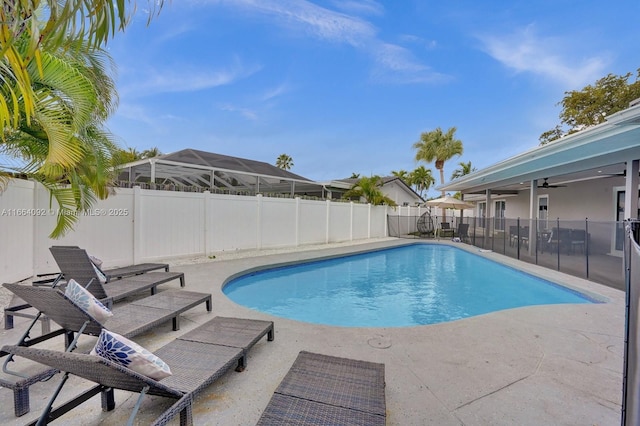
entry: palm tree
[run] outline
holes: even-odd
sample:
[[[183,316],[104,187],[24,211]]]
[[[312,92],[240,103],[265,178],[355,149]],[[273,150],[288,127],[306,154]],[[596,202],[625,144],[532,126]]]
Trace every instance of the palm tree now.
[[[140,155],[141,159],[146,159],[156,157],[163,155],[163,154],[159,149],[158,147],[154,147],[143,151]]]
[[[43,184],[50,192],[59,205],[57,221],[51,237],[59,237],[72,228],[78,217],[75,212],[89,208],[95,201],[95,197],[106,198],[109,193],[108,188],[113,182],[118,149],[110,134],[102,128],[102,124],[114,110],[117,100],[114,82],[107,67],[111,62],[109,55],[102,49],[88,50],[83,41],[70,41],[57,49],[47,45],[40,52],[41,72],[34,62],[30,63],[26,70],[33,85],[34,109],[30,119],[24,113],[19,115],[15,128],[5,127],[0,145],[0,152],[19,160],[20,164],[10,169],[0,170],[0,180],[5,180],[10,176],[17,174],[31,178]],[[6,96],[18,89],[3,85],[4,103],[8,101]]]
[[[407,170],[402,170],[397,171],[393,171],[390,173],[394,176],[399,178],[408,185],[411,186],[411,181],[409,172],[405,171]]]
[[[277,167],[283,170],[290,170],[293,165],[293,158],[286,154],[280,154],[276,160],[276,167]]]
[[[434,161],[436,169],[440,171],[440,178],[441,184],[444,184],[444,163],[456,155],[461,155],[463,152],[463,145],[461,141],[455,138],[456,127],[451,127],[445,134],[440,127],[430,132],[423,132],[420,137],[420,141],[413,143],[413,148],[418,149],[415,157],[416,161],[424,161],[428,163]],[[445,196],[445,192],[442,190],[442,196]]]
[[[104,44],[119,31],[124,30],[136,8],[136,1],[106,0],[67,0],[63,2],[56,0],[13,0],[1,2],[0,11],[0,50],[2,54],[2,61],[0,65],[0,80],[2,84],[2,96],[11,102],[0,102],[0,124],[3,129],[10,128],[16,129],[21,126],[23,121],[29,123],[37,112],[37,103],[41,101],[36,97],[34,75],[43,76],[46,66],[42,61],[44,51],[54,50],[64,45],[81,42],[84,49],[92,50]],[[67,162],[72,163],[80,156],[78,147],[68,143],[62,151]],[[150,21],[162,8],[165,0],[147,0]],[[52,144],[52,134],[48,136]]]
[[[352,188],[343,194],[343,198],[348,199],[355,198],[359,199],[364,198],[366,202],[374,205],[381,205],[385,204],[391,206],[396,206],[396,203],[391,199],[383,194],[380,188],[383,183],[381,177],[375,175],[370,177],[362,177],[354,184]]]
[[[358,173],[352,172],[352,176],[351,174],[350,179],[356,179],[360,178],[360,174]]]
[[[415,186],[416,190],[423,199],[424,197],[424,192],[428,190],[431,185],[435,183],[435,178],[433,177],[431,169],[427,169],[425,166],[421,165],[414,170],[410,175],[410,180],[411,184]]]
[[[457,169],[452,173],[451,180],[453,180],[463,176],[469,174],[474,171],[476,171],[476,168],[472,166],[471,161],[467,161],[469,162],[461,162],[457,163],[459,164],[460,168]]]

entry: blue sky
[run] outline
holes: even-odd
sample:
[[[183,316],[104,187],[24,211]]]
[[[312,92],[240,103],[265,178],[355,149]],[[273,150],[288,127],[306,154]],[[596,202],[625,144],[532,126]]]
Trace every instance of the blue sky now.
[[[610,73],[619,75],[639,69],[640,1],[630,0],[611,2],[552,0],[499,1],[363,0],[175,0],[168,2],[147,28],[143,0],[131,26],[106,45],[116,63],[120,105],[107,125],[124,146],[142,150],[157,146],[164,153],[191,148],[273,163],[282,152],[293,157],[293,172],[317,181],[349,177],[353,173],[387,175],[393,170],[412,170],[418,166],[412,146],[423,131],[457,126],[456,136],[464,143],[464,154],[444,165],[447,180],[460,161],[470,161],[479,169],[538,145],[538,135],[558,124],[559,105],[565,91],[578,90]],[[433,164],[426,164],[438,177]]]

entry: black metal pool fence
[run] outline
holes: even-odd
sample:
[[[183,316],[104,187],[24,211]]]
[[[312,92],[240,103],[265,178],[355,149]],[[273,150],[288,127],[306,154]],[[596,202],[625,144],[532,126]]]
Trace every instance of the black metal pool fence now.
[[[425,239],[452,239],[527,262],[532,263],[623,290],[625,286],[625,278],[623,262],[623,254],[625,235],[625,222],[603,221],[592,221],[587,218],[578,220],[564,220],[559,218],[546,220],[534,219],[520,219],[447,216],[446,218],[424,214],[420,216],[387,216],[389,236],[404,238]]]
[[[626,223],[624,254],[626,302],[625,329],[624,364],[623,373],[623,390],[621,424],[627,426],[640,424],[640,368],[638,364],[640,356],[638,347],[640,328],[639,320],[640,310],[640,247],[638,243],[640,235],[640,222],[636,220],[631,220]]]

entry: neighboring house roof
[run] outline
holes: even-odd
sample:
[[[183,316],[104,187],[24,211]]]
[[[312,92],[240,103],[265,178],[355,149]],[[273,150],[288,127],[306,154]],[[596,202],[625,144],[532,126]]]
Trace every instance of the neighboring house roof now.
[[[183,187],[197,187],[203,190],[220,191],[234,193],[269,193],[293,195],[297,194],[324,197],[326,189],[319,183],[264,162],[191,149],[184,149],[173,153],[137,161],[120,166],[121,171],[119,179],[123,181],[151,185],[175,185]]]
[[[544,178],[549,178],[548,184],[567,183],[584,180],[601,178],[614,174],[624,173],[626,161],[640,159],[640,105],[636,105],[608,117],[605,123],[586,129],[545,145],[537,147],[515,156],[436,187],[439,191],[460,191],[464,193],[483,193],[487,190],[497,193],[507,194],[529,189],[533,180],[538,180],[539,185]]]
[[[309,179],[282,169],[265,162],[230,156],[192,149],[184,149],[179,151],[165,155],[160,156],[155,158],[169,161],[206,166],[216,169],[221,169],[244,172],[259,175],[264,175],[310,181]]]

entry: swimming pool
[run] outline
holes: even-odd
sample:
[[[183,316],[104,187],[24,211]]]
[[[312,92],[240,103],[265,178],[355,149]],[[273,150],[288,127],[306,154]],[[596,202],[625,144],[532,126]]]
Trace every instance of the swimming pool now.
[[[421,243],[406,246],[258,271],[235,279],[224,286],[223,291],[233,302],[273,315],[311,323],[342,326],[371,327],[398,327],[440,323],[512,308],[534,305],[568,303],[592,303],[596,301],[580,293],[503,265],[453,246]]]

